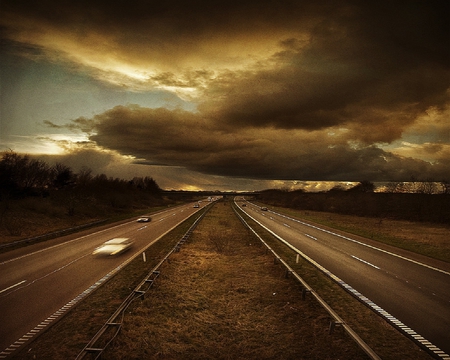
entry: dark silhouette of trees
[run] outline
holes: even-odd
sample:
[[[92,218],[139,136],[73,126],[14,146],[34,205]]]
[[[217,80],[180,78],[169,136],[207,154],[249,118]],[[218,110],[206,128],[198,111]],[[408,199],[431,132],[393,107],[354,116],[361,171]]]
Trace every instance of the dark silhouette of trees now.
[[[398,183],[392,183],[389,192],[374,192],[374,185],[368,181],[363,181],[347,191],[339,186],[325,192],[313,193],[298,191],[267,190],[260,193],[259,198],[262,202],[270,205],[288,207],[305,210],[331,212],[353,215],[407,220],[450,224],[450,194],[448,190],[448,182],[440,182],[442,191],[438,192],[437,183],[430,180],[423,183],[414,179],[414,183],[408,185],[414,193],[406,193],[404,188]]]
[[[93,176],[92,174],[92,170],[86,167],[84,167],[77,173],[76,178],[76,183],[80,186],[87,186],[90,182],[91,181]]]
[[[49,165],[44,162],[31,158],[28,156],[21,156],[11,151],[6,153],[5,153],[0,163],[0,184],[1,192],[3,195],[7,194],[11,196],[23,196],[35,194],[43,191],[52,179],[52,171]]]
[[[59,163],[57,163],[53,168],[53,184],[56,189],[61,189],[75,182],[75,176],[72,170],[67,166],[63,164]]]
[[[367,180],[365,180],[360,182],[357,185],[346,191],[351,192],[358,192],[369,193],[374,192],[375,188],[375,184]]]
[[[161,200],[161,189],[153,178],[147,176],[143,178],[137,177],[130,181],[117,178],[109,178],[104,174],[92,175],[92,170],[84,167],[76,174],[71,168],[61,163],[50,166],[46,163],[26,155],[20,155],[11,151],[4,154],[0,162],[0,199],[3,203],[2,209],[7,209],[8,201],[33,196],[48,196],[55,204],[59,204],[66,209],[66,213],[72,216],[76,214],[78,208],[87,208],[91,205],[98,207],[110,207],[116,209],[126,209],[135,206],[145,207]]]
[[[130,184],[136,188],[147,192],[156,194],[160,193],[161,190],[156,182],[153,178],[149,177],[143,177],[145,178],[138,177],[134,177],[130,182]]]

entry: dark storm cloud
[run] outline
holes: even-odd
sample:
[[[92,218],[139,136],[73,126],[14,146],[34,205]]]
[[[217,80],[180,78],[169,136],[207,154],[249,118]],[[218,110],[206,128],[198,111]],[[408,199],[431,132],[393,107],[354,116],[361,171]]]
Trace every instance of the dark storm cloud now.
[[[416,116],[432,105],[443,106],[448,100],[450,51],[449,2],[428,2],[367,2],[359,7],[349,4],[310,28],[311,32],[308,45],[295,49],[295,39],[285,43],[286,49],[272,58],[278,68],[247,73],[222,89],[226,95],[218,101],[206,104],[206,108],[211,107],[223,121],[246,126],[271,126],[286,128],[320,129],[339,124],[345,125],[354,123],[367,126],[367,133],[373,134],[371,130],[372,125],[390,123],[391,128],[398,128],[393,132],[382,134],[368,141],[390,141],[399,136],[404,127],[414,121]],[[362,140],[366,135],[364,130],[361,134]]]
[[[450,4],[449,0],[361,1],[352,0],[334,1],[165,1],[161,2],[135,1],[39,1],[25,2],[6,0],[2,17],[3,37],[56,61],[63,60],[105,82],[140,90],[155,87],[180,94],[196,102],[198,111],[193,113],[180,110],[150,109],[137,106],[119,106],[90,118],[80,117],[67,126],[89,134],[90,140],[105,148],[136,157],[137,161],[185,167],[203,173],[265,179],[342,180],[408,180],[412,176],[449,177],[448,146],[440,137],[424,146],[404,148],[409,157],[380,149],[381,145],[400,140],[411,127],[422,133],[421,146],[430,132],[417,124],[431,107],[442,114],[449,104],[450,56]],[[420,160],[431,154],[439,154],[429,162]]]
[[[375,147],[353,148],[344,142],[325,140],[325,134],[320,133],[312,138],[310,133],[291,130],[266,130],[254,129],[235,132],[226,131],[214,123],[204,119],[200,113],[195,114],[181,110],[151,109],[134,106],[119,106],[91,119],[90,131],[96,132],[89,138],[95,143],[105,148],[114,150],[125,155],[130,155],[137,158],[137,163],[144,163],[186,167],[188,169],[208,174],[249,178],[270,179],[338,180],[357,181],[364,179],[379,180],[408,180],[413,176],[418,178],[425,174],[439,178],[444,178],[445,170],[449,166],[448,161],[432,166],[428,162],[394,155]],[[77,123],[84,125],[85,121],[75,121],[71,128]]]

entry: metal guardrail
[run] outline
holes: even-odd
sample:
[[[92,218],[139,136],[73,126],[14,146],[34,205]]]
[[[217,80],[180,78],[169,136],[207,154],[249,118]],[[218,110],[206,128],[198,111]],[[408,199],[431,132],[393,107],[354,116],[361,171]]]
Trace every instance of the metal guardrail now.
[[[194,222],[178,242],[165,256],[147,275],[135,288],[128,296],[100,329],[78,355],[77,354],[76,360],[80,360],[90,355],[94,359],[99,359],[102,354],[107,347],[115,338],[118,334],[122,326],[124,315],[126,310],[134,300],[139,298],[143,299],[147,291],[151,289],[160,274],[159,269],[165,261],[169,261],[169,257],[175,252],[179,251],[181,247],[187,240],[198,224],[214,204],[214,202],[205,208],[205,210]]]
[[[232,207],[235,213],[243,224],[260,240],[273,255],[276,261],[282,264],[286,269],[286,275],[290,274],[294,276],[296,280],[300,282],[303,288],[302,293],[302,298],[305,299],[306,294],[309,293],[314,297],[329,314],[333,320],[330,323],[329,332],[331,333],[336,325],[341,326],[365,353],[373,360],[382,360],[359,336],[319,295],[287,264],[261,237],[246,221],[237,211],[236,207]]]

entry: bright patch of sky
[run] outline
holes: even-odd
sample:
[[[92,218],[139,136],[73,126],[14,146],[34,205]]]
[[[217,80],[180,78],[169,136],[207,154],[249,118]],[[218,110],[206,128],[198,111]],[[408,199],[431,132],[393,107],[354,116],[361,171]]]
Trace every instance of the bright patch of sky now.
[[[57,125],[62,125],[71,120],[81,117],[90,117],[118,105],[136,104],[145,107],[153,108],[164,107],[170,109],[179,108],[190,111],[195,111],[196,105],[181,99],[174,94],[166,91],[158,90],[139,92],[132,91],[98,82],[87,74],[80,72],[73,72],[61,65],[44,62],[36,62],[32,60],[13,56],[1,58],[0,76],[3,88],[7,88],[9,92],[1,91],[0,126],[0,136],[1,142],[0,151],[10,148],[15,151],[20,151],[30,143],[34,145],[28,148],[28,152],[32,153],[39,149],[44,149],[46,142],[39,145],[39,138],[43,138],[48,129],[43,121],[49,121]],[[53,133],[63,133],[68,136],[67,129],[52,129]],[[77,135],[73,135],[72,140],[78,141]],[[26,141],[24,137],[35,135]]]

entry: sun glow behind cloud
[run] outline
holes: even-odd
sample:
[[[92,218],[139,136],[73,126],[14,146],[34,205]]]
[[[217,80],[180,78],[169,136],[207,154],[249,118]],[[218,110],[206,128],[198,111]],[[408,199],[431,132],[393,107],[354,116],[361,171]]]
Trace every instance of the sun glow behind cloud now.
[[[4,140],[0,151],[5,151],[12,148],[15,152],[31,154],[40,154],[57,155],[65,153],[73,144],[82,143],[89,141],[86,134],[40,134],[24,136],[10,136]]]
[[[66,134],[42,134],[35,137],[35,141],[42,143],[42,148],[47,151],[40,153],[53,154],[62,154],[73,148],[75,144],[85,144],[89,142],[88,136],[85,134],[75,134],[70,133]]]
[[[82,27],[75,31],[70,27],[55,27],[37,19],[30,20],[20,15],[20,20],[5,17],[3,23],[16,30],[10,37],[16,42],[29,44],[36,48],[27,55],[36,59],[45,57],[57,62],[68,62],[69,66],[89,72],[93,77],[111,84],[138,91],[156,88],[168,90],[191,98],[200,96],[212,80],[233,72],[269,70],[278,66],[277,55],[286,50],[286,44],[294,38],[295,47],[306,46],[310,35],[296,29],[285,29],[278,27],[272,32],[268,32],[259,25],[254,29],[245,26],[245,32],[238,35],[224,31],[210,32],[207,37],[202,36],[197,39],[176,40],[168,38],[168,42],[163,45],[159,44],[160,40],[151,35],[145,35],[144,40],[148,42],[143,44],[133,39],[127,39],[115,29],[109,33],[103,32],[99,29],[88,31]],[[204,73],[204,78],[198,75]]]

